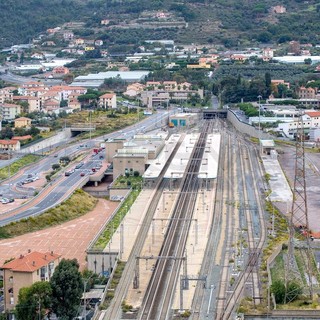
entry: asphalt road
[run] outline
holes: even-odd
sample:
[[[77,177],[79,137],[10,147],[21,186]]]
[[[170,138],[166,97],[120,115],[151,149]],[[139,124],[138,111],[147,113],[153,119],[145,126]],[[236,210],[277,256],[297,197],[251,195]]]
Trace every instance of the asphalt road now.
[[[81,145],[87,145],[88,153],[90,153],[96,142],[112,138],[117,138],[122,136],[128,139],[132,138],[137,132],[148,132],[159,128],[166,123],[168,116],[168,112],[164,111],[153,115],[136,124],[119,131],[91,140],[87,139],[65,148],[47,157],[25,171],[24,175],[17,178],[9,183],[0,184],[0,193],[2,193],[4,197],[21,197],[21,194],[18,194],[12,189],[14,185],[26,179],[29,173],[34,176],[42,172],[50,170],[52,166],[61,156],[70,155],[78,151]],[[66,194],[67,193],[76,189],[79,185],[87,177],[81,177],[80,174],[81,170],[90,169],[94,166],[94,162],[97,158],[92,158],[77,172],[78,170],[71,175],[66,179],[64,179],[42,200],[34,207],[24,210],[15,215],[8,217],[4,217],[0,221],[0,226],[28,217],[37,215],[54,206],[62,202]],[[20,209],[24,209],[22,205]],[[175,111],[169,111],[172,113]]]

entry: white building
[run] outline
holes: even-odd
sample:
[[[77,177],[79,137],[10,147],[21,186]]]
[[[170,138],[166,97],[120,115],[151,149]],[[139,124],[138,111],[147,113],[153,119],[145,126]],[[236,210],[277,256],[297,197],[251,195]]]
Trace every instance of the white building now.
[[[2,116],[2,119],[7,120],[12,120],[16,118],[16,116],[20,114],[21,112],[21,106],[16,104],[2,103],[4,104],[0,104],[0,108]]]

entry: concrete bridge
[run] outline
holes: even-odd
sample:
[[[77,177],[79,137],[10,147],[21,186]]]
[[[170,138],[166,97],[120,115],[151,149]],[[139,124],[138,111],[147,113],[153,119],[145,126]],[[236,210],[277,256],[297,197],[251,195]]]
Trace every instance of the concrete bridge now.
[[[68,127],[68,128],[70,131],[72,136],[74,136],[83,132],[91,132],[96,130],[96,126],[92,125],[82,124],[75,124],[73,125]]]

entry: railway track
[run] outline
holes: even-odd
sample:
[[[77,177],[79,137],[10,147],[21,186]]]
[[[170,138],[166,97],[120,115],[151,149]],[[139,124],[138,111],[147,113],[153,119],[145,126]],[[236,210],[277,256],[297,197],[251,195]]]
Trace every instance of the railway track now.
[[[203,289],[199,284],[197,286],[192,306],[192,313],[190,319],[231,319],[243,295],[247,283],[252,283],[250,296],[257,298],[261,297],[258,270],[260,252],[265,240],[265,224],[259,191],[262,181],[263,172],[256,148],[246,141],[237,133],[228,130],[222,135],[224,140],[220,153],[220,162],[214,211],[214,218],[210,236],[200,274],[207,274],[207,288]],[[241,243],[246,243],[247,249]],[[245,293],[248,294],[248,289]]]
[[[147,211],[141,228],[139,234],[136,239],[135,244],[126,264],[124,271],[116,290],[112,301],[104,316],[103,320],[113,320],[121,318],[121,304],[127,292],[129,287],[132,282],[133,274],[132,270],[134,270],[136,262],[136,257],[140,255],[141,251],[146,240],[151,223],[158,204],[163,193],[165,189],[169,187],[168,181],[163,180],[163,176],[166,171],[176,152],[179,148],[182,142],[183,138],[181,138],[178,143],[174,151],[168,160],[166,165],[161,172],[159,177],[159,181],[156,187],[157,189]]]
[[[201,134],[195,146],[185,174],[182,180],[182,187],[174,209],[157,262],[145,295],[145,297],[139,312],[138,319],[159,320],[163,320],[168,318],[171,312],[171,306],[175,288],[180,272],[181,265],[185,259],[185,247],[199,187],[198,180],[198,174],[205,147],[207,134],[212,129],[212,122],[207,121],[204,125]]]
[[[261,167],[256,160],[253,159],[256,158],[256,151],[241,138],[238,141],[238,146],[241,152],[241,156],[239,158],[242,178],[240,182],[243,200],[240,204],[244,210],[242,217],[245,221],[245,225],[247,230],[248,254],[244,269],[236,281],[233,289],[231,293],[228,297],[225,304],[223,313],[219,319],[229,319],[239,303],[246,285],[250,280],[252,284],[252,298],[255,303],[259,303],[261,298],[261,291],[259,279],[259,260],[266,237],[266,229],[261,200],[261,196],[259,195],[258,180],[259,175],[254,173],[258,171],[262,176]]]

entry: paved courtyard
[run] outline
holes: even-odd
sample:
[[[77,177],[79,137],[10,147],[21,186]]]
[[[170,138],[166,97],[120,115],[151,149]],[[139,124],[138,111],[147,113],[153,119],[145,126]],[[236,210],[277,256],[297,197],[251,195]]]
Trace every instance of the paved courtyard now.
[[[118,202],[113,202],[102,199],[100,199],[94,210],[81,217],[58,226],[16,237],[11,239],[1,240],[0,243],[0,264],[2,265],[4,261],[11,258],[18,257],[22,254],[26,254],[28,250],[44,252],[53,251],[63,256],[61,257],[70,259],[75,258],[79,261],[81,269],[86,268],[86,256],[85,251],[88,245],[118,205]]]

